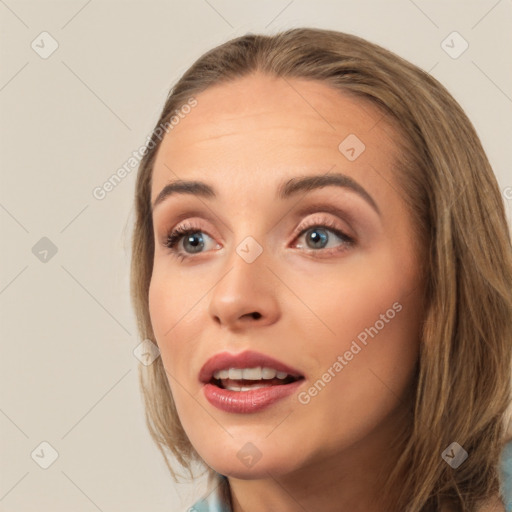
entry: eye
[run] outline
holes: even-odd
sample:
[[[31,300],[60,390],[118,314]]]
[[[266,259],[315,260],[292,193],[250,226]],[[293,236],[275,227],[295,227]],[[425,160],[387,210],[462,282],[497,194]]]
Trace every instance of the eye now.
[[[297,227],[298,234],[298,240],[304,236],[309,253],[316,257],[323,257],[323,256],[341,252],[347,250],[354,245],[355,240],[346,234],[338,228],[337,223],[328,218],[325,218],[321,220],[304,226]],[[328,233],[333,233],[336,238],[340,239],[342,243],[335,246],[327,247],[332,238]],[[304,248],[304,244],[295,244],[295,247]]]
[[[316,257],[321,257],[347,250],[354,245],[355,240],[347,235],[337,227],[337,223],[328,218],[323,218],[314,223],[299,226],[296,231],[296,238],[299,239],[306,235],[306,251]],[[167,234],[163,245],[170,249],[172,255],[176,257],[181,261],[193,255],[202,253],[208,239],[213,240],[208,234],[204,232],[200,226],[191,224],[183,224],[172,230]],[[342,243],[334,247],[327,247],[331,239],[328,233],[334,234]],[[304,244],[294,244],[298,248],[304,248]],[[215,249],[221,249],[220,244],[215,244]],[[181,243],[183,249],[178,248]]]
[[[184,224],[179,226],[167,234],[164,245],[171,250],[171,254],[175,256],[180,260],[187,258],[191,254],[200,253],[205,245],[205,234],[207,238],[211,238],[210,236],[203,232],[199,226],[195,226],[191,224]],[[176,247],[183,239],[183,247],[189,246],[190,250],[190,254],[181,253]],[[217,244],[216,248],[220,248],[219,244]]]

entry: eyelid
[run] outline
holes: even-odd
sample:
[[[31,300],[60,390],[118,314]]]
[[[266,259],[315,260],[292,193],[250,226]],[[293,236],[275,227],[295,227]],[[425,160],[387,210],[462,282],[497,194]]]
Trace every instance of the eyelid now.
[[[344,208],[338,207],[330,203],[322,202],[316,202],[297,209],[294,215],[296,219],[297,218],[301,218],[307,215],[316,213],[321,214],[330,214],[348,223],[355,222],[356,218],[350,211]]]
[[[294,238],[299,235],[305,230],[309,229],[316,226],[324,226],[332,228],[342,232],[349,238],[356,240],[355,236],[352,234],[352,230],[339,225],[341,221],[339,217],[335,220],[330,216],[327,215],[323,212],[317,212],[318,217],[313,217],[313,219],[310,218],[311,216],[301,222],[294,231]]]
[[[295,229],[292,235],[292,241],[297,236],[301,234],[304,230],[320,224],[326,224],[330,227],[334,227],[339,230],[344,232],[349,237],[355,239],[350,229],[337,225],[335,220],[334,222],[328,214],[334,215],[338,214],[337,222],[341,222],[346,215],[343,215],[343,211],[337,208],[326,205],[318,206],[312,205],[298,211],[294,217],[302,217],[310,213],[305,220],[304,218]],[[223,239],[216,230],[211,230],[205,227],[203,219],[199,217],[199,213],[193,212],[194,216],[190,218],[185,214],[180,215],[175,225],[168,229],[164,229],[163,239],[166,240],[169,233],[185,225],[189,226],[193,225],[193,228],[201,231],[214,239]],[[312,220],[310,218],[312,214],[320,215]]]
[[[168,228],[162,227],[163,232],[162,235],[164,242],[167,238],[168,234],[182,227],[189,226],[195,230],[200,231],[206,234],[213,239],[220,239],[222,242],[222,236],[219,236],[217,230],[209,228],[205,226],[204,219],[197,217],[193,217],[189,218],[188,216],[182,215],[180,220],[173,225],[172,227]],[[211,226],[211,220],[210,223]]]

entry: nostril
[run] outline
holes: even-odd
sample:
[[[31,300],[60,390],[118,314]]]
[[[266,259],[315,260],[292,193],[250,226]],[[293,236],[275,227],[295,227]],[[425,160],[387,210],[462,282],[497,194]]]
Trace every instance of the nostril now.
[[[262,315],[258,312],[254,312],[251,314],[254,319],[259,319],[261,316]]]

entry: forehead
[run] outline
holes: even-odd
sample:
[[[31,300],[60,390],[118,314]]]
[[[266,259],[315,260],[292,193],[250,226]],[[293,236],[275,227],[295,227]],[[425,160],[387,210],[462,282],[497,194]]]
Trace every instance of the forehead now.
[[[366,182],[376,170],[380,173],[389,174],[396,150],[394,139],[398,136],[393,127],[380,109],[370,101],[338,90],[320,81],[271,77],[260,74],[255,74],[231,82],[211,87],[196,96],[197,104],[164,138],[158,152],[153,171],[152,201],[166,183],[174,179],[203,179],[225,185],[258,187],[306,172],[324,174],[333,169],[353,176],[361,183]],[[360,154],[356,160],[349,160],[343,150],[350,149],[351,145]]]

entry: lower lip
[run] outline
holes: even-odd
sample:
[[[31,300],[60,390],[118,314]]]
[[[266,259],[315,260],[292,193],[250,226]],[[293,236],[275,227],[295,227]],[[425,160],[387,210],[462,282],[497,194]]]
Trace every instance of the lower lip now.
[[[210,383],[208,383],[203,386],[205,397],[212,405],[225,412],[246,414],[260,411],[296,392],[297,388],[303,383],[304,379],[299,380],[285,385],[275,385],[256,389],[248,391],[232,391],[220,388]]]

